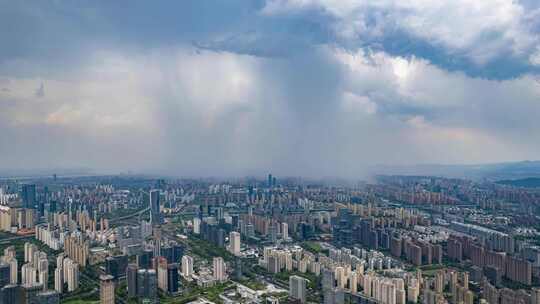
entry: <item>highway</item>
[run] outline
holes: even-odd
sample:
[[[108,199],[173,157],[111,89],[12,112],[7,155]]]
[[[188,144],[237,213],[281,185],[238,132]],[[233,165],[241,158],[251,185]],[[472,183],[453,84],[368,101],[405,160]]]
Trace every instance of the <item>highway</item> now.
[[[8,238],[0,239],[0,245],[1,243],[10,242],[14,240],[25,239],[31,238],[34,238],[34,234],[30,234],[28,235],[20,236],[16,236]]]
[[[144,209],[131,214],[125,216],[119,217],[112,219],[109,220],[109,223],[111,223],[128,219],[132,218],[136,216],[139,216],[145,213],[146,212],[150,211],[150,207],[148,207]]]

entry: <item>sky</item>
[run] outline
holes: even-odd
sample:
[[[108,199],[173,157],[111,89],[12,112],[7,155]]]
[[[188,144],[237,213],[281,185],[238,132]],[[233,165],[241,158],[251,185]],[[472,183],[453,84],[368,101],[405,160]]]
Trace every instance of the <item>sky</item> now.
[[[238,176],[271,173],[280,176],[329,176],[353,178],[364,175],[372,165],[463,164],[540,159],[540,4],[534,0],[247,0],[148,1],[0,1],[0,169],[90,168],[99,172],[157,173],[180,176]]]

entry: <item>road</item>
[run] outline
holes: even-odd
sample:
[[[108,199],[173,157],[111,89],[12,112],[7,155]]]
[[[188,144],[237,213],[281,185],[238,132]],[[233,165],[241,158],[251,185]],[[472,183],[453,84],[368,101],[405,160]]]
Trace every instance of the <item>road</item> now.
[[[14,240],[25,239],[31,238],[34,238],[34,234],[29,234],[31,235],[18,236],[2,239],[0,239],[0,245],[1,243],[10,242]]]
[[[144,209],[128,215],[111,219],[110,218],[109,223],[111,223],[128,219],[132,218],[136,216],[139,216],[145,213],[146,212],[150,211],[150,207],[148,207]]]

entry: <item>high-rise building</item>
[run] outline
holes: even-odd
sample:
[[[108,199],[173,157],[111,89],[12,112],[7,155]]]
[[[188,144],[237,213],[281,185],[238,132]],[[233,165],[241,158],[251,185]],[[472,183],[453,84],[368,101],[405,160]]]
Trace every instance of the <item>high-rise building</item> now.
[[[157,260],[157,270],[158,288],[165,292],[167,292],[168,288],[167,285],[168,281],[167,264],[167,260],[163,257],[158,257]]]
[[[60,302],[60,294],[57,292],[53,290],[44,290],[46,291],[42,291],[37,294],[37,303],[42,304],[59,304]]]
[[[37,273],[36,268],[32,266],[33,265],[29,263],[22,265],[21,271],[22,281],[21,279],[21,284],[32,284],[36,283],[36,279]]]
[[[137,294],[139,298],[146,299],[156,299],[157,291],[157,275],[155,269],[139,269],[137,275]]]
[[[230,245],[229,250],[232,254],[236,256],[240,255],[240,251],[241,243],[240,233],[239,233],[235,231],[231,231],[229,237],[230,241]]]
[[[19,303],[20,301],[20,294],[21,290],[20,286],[21,285],[11,284],[2,288],[0,292],[0,303]]]
[[[282,224],[282,236],[283,240],[287,241],[289,239],[288,234],[288,224],[284,222]]]
[[[9,263],[10,269],[10,284],[18,284],[18,262],[16,258],[11,256],[7,256],[6,260],[5,260],[8,265]]]
[[[242,261],[240,257],[236,257],[235,259],[234,266],[234,275],[235,279],[240,280],[241,280],[243,275],[242,272]]]
[[[153,224],[161,224],[160,207],[160,191],[158,190],[151,190],[150,193],[150,201],[151,219]]]
[[[182,258],[184,254],[184,247],[180,244],[174,244],[172,247],[172,261],[169,262],[172,263],[180,263]]]
[[[27,242],[24,245],[24,261],[25,263],[30,262],[30,263],[33,262],[34,252],[37,252],[38,250],[37,246],[34,244]]]
[[[193,258],[187,255],[184,255],[182,259],[182,276],[187,279],[190,279],[193,273]]]
[[[49,271],[48,273],[49,265],[48,260],[46,254],[42,254],[37,260],[38,281],[38,282],[43,285],[45,289],[46,289],[48,285]]]
[[[71,235],[73,236],[66,237],[64,246],[65,252],[70,259],[77,263],[82,267],[86,267],[88,259],[89,253],[89,241],[85,240],[80,236]]]
[[[267,259],[267,271],[271,273],[279,273],[281,268],[280,266],[280,262],[278,257],[274,255],[270,255]]]
[[[75,291],[78,288],[79,284],[79,267],[78,263],[75,262],[69,258],[65,258],[64,261],[63,270],[64,268],[64,278],[67,283],[69,292]]]
[[[268,232],[270,239],[272,243],[276,243],[277,241],[277,231],[278,229],[275,223],[272,223],[268,229]]]
[[[23,186],[22,184],[21,199],[22,197],[23,208],[30,209],[34,209],[36,204],[36,185],[34,184],[24,184]]]
[[[300,300],[301,303],[306,303],[306,284],[307,280],[301,277],[294,275],[289,277],[289,295],[291,298]]]
[[[167,267],[167,281],[168,279],[167,286],[167,291],[170,293],[174,293],[178,292],[179,282],[179,265],[176,263],[172,263],[174,264],[169,264]]]
[[[198,217],[194,217],[193,220],[193,233],[196,234],[200,234],[200,231],[201,221]]]
[[[16,250],[14,246],[10,246],[4,249],[4,256],[6,257],[10,257],[15,258],[16,256]]]
[[[352,271],[349,275],[349,289],[352,294],[356,294],[358,290],[357,288],[358,282],[358,277],[356,271]]]
[[[128,264],[128,256],[126,255],[118,255],[120,256],[108,257],[106,258],[105,262],[105,266],[106,274],[112,275],[115,279],[116,281],[119,277],[123,277],[126,273],[126,269]]]
[[[110,275],[100,275],[100,304],[114,304],[115,302],[115,292],[114,277]]]
[[[21,294],[17,302],[16,303],[30,304],[37,303],[38,303],[38,293],[42,291],[43,287],[43,285],[36,282],[36,283],[29,284],[25,284],[21,285]]]
[[[137,265],[138,267],[142,269],[146,269],[151,267],[151,263],[153,256],[153,251],[149,249],[145,249],[136,257]]]
[[[1,262],[0,265],[0,288],[10,284],[11,278],[11,272],[10,265],[7,263]]]
[[[126,271],[127,287],[128,297],[132,298],[137,296],[137,285],[138,287],[137,280],[138,266],[135,264],[129,264]]]
[[[213,268],[214,278],[218,281],[222,282],[226,280],[226,266],[224,261],[222,257],[214,257],[213,260]]]
[[[63,273],[62,268],[57,267],[55,270],[54,275],[55,285],[54,283],[55,288],[55,292],[56,291],[61,294],[63,291]]]
[[[334,271],[327,269],[323,269],[322,274],[322,287],[323,291],[332,290],[334,289],[335,285],[335,275]]]
[[[538,288],[532,288],[531,295],[531,304],[540,304],[540,289]]]

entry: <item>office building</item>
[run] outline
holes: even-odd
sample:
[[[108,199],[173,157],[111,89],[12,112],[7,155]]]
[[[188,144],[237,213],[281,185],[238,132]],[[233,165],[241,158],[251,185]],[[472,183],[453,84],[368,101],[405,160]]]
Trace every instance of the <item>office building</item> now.
[[[167,281],[168,279],[167,286],[167,291],[170,293],[174,293],[178,292],[179,284],[179,265],[176,263],[172,264],[167,265]]]
[[[23,208],[30,209],[34,209],[36,205],[36,185],[32,184],[24,184],[23,186],[22,184],[21,197],[23,205]]]
[[[137,285],[138,287],[137,280],[138,276],[137,275],[139,269],[137,265],[135,264],[129,264],[126,271],[127,287],[127,289],[128,297],[132,298],[137,296]]]
[[[150,193],[150,200],[151,220],[153,224],[161,224],[160,207],[160,191],[158,190],[151,190]]]
[[[139,269],[137,275],[137,294],[139,298],[144,299],[149,299],[151,300],[156,299],[157,293],[157,274],[155,270],[151,269]]]
[[[151,268],[153,255],[153,250],[149,249],[145,249],[136,257],[137,265],[138,267],[142,269],[146,269]]]

